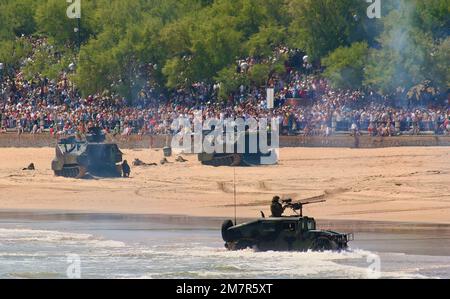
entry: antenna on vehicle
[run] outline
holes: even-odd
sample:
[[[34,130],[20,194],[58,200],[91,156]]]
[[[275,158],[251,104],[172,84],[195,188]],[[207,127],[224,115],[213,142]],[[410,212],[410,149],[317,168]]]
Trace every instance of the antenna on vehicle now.
[[[235,221],[235,225],[237,225],[237,201],[236,184],[236,167],[233,167],[234,174],[234,178],[233,182],[234,186],[234,207]]]

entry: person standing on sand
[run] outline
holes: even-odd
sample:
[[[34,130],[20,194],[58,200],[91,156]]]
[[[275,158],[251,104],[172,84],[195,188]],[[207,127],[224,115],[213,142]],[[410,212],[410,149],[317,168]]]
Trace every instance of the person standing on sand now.
[[[353,123],[351,127],[351,131],[354,138],[354,148],[359,148],[360,144],[360,136],[361,134],[359,128],[356,123]]]
[[[127,161],[128,160],[124,160],[122,164],[122,169],[123,177],[125,178],[129,178],[131,173],[131,169]]]

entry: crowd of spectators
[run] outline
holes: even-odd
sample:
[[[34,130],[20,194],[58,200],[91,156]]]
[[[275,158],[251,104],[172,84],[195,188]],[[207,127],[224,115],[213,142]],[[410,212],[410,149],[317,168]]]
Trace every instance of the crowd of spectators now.
[[[450,133],[450,111],[448,106],[442,105],[438,108],[422,107],[413,105],[408,108],[393,106],[387,99],[373,94],[360,91],[345,91],[332,89],[325,79],[286,65],[286,73],[281,76],[272,76],[266,85],[275,89],[275,106],[272,110],[267,107],[265,88],[249,87],[241,86],[238,92],[226,101],[217,101],[217,95],[220,84],[195,83],[190,88],[173,91],[169,94],[160,93],[148,83],[142,89],[131,103],[125,98],[106,92],[85,97],[81,97],[69,79],[67,72],[62,72],[56,81],[37,75],[27,80],[22,72],[17,71],[11,76],[4,76],[0,83],[0,132],[14,131],[20,134],[28,133],[37,134],[48,132],[55,136],[85,133],[90,126],[99,126],[112,135],[133,135],[170,134],[172,121],[179,117],[193,118],[196,111],[201,111],[204,118],[214,118],[221,119],[237,117],[250,118],[279,118],[282,134],[327,135],[355,130],[374,136],[391,136],[401,134],[418,134],[425,131],[443,135]],[[245,72],[256,62],[253,58],[238,61],[237,72]],[[305,69],[312,68],[305,56]],[[278,53],[285,53],[288,49],[281,48]]]

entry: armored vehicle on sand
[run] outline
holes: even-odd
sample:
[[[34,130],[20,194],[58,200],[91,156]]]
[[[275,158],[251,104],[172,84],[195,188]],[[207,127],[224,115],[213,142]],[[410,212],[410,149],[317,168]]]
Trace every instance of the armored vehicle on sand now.
[[[117,144],[105,142],[106,138],[99,128],[91,128],[86,136],[82,141],[73,136],[59,140],[56,149],[56,156],[52,163],[52,169],[56,176],[71,178],[82,178],[87,174],[103,177],[120,177],[122,172],[120,163],[122,162],[122,153]]]
[[[227,166],[237,167],[238,166],[256,166],[264,164],[267,165],[277,164],[277,157],[273,158],[273,154],[275,154],[272,149],[265,153],[261,149],[259,138],[259,132],[242,132],[240,133],[236,133],[236,141],[232,145],[233,151],[228,151],[227,148],[226,143],[224,143],[224,149],[220,152],[207,153],[205,152],[199,154],[198,159],[203,165],[216,167]],[[239,143],[237,142],[239,134],[243,136],[242,140],[246,140],[241,150]],[[271,142],[271,134],[268,134],[267,140],[269,146]],[[252,149],[251,142],[255,143],[256,147]],[[263,163],[263,158],[267,158],[267,162]]]

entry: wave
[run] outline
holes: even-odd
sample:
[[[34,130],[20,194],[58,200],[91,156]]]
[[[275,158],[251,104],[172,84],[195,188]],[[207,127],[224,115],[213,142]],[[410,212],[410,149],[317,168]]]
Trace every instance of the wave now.
[[[17,243],[47,243],[70,244],[84,244],[87,246],[102,248],[111,248],[126,247],[125,243],[117,241],[107,240],[102,239],[89,234],[73,233],[69,232],[23,229],[4,229],[0,228],[0,239],[2,242]]]
[[[48,272],[19,272],[15,273],[13,272],[8,274],[9,279],[10,278],[17,279],[54,279],[65,278],[60,273]]]
[[[215,279],[230,278],[344,278],[358,279],[371,278],[369,258],[377,255],[373,252],[357,249],[341,252],[257,252],[253,250],[231,251],[219,247],[220,243],[214,243],[213,238],[200,242],[193,242],[196,238],[192,236],[183,239],[185,243],[180,243],[179,239],[169,241],[162,243],[156,238],[152,244],[130,244],[102,238],[89,234],[55,231],[23,229],[0,229],[0,268],[5,268],[5,273],[0,269],[0,276],[20,278],[56,278],[59,274],[51,271],[58,267],[65,271],[66,261],[64,254],[68,252],[80,254],[85,277],[100,278],[211,278]],[[429,278],[421,274],[423,266],[433,266],[424,257],[422,265],[409,263],[413,257],[402,254],[389,254],[381,257],[382,267],[384,262],[391,266],[381,269],[380,278]],[[209,246],[211,242],[218,247]]]
[[[203,247],[199,248],[174,248],[160,252],[150,251],[148,258],[164,257],[166,269],[174,269],[163,272],[148,273],[142,277],[163,278],[199,278],[257,278],[345,278],[358,279],[373,278],[366,258],[375,254],[371,252],[362,250],[355,250],[341,253],[333,252],[256,252],[250,249],[233,252],[215,248]],[[379,278],[427,278],[426,276],[407,271],[387,271],[379,273]],[[187,265],[179,270],[177,264]],[[353,261],[358,265],[348,265],[349,261]]]

